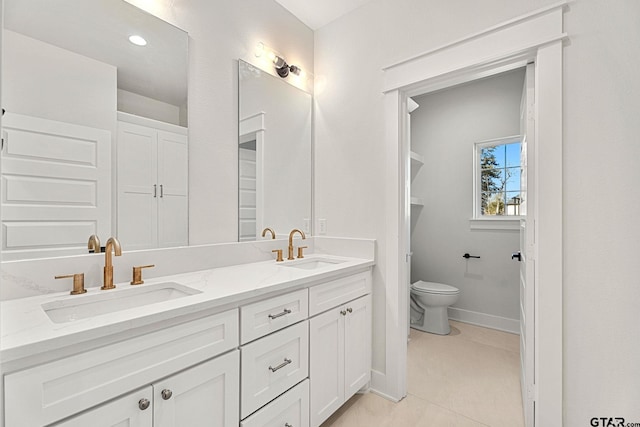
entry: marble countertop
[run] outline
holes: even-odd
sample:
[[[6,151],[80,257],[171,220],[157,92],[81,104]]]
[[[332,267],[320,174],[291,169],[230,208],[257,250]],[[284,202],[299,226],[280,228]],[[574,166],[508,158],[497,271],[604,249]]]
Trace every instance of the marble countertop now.
[[[118,283],[115,290],[103,291],[98,287],[89,288],[87,293],[75,296],[65,292],[0,302],[0,360],[4,362],[12,361],[118,333],[206,310],[231,308],[251,299],[320,283],[324,281],[365,270],[374,265],[374,260],[324,255],[310,255],[301,260],[280,262],[268,261],[205,270],[145,280],[144,284],[133,287],[126,283]],[[107,292],[112,293],[125,292],[133,288],[148,287],[167,282],[174,282],[202,292],[192,295],[62,323],[54,323],[45,312],[42,305],[63,301],[80,301],[84,298]],[[310,270],[290,267],[291,264],[313,261],[315,259],[326,259],[338,262]]]

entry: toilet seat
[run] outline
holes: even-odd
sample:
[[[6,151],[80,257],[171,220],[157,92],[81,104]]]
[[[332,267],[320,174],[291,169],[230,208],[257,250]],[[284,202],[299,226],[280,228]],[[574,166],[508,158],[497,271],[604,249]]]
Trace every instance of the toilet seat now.
[[[452,286],[440,283],[432,282],[419,281],[411,284],[411,289],[413,292],[422,293],[436,294],[447,295],[452,295],[460,293],[459,289]]]

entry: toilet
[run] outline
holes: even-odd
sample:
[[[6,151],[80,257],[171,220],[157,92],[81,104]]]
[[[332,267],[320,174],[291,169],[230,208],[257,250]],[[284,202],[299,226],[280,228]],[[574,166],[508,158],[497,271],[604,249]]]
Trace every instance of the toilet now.
[[[458,300],[460,292],[458,288],[449,285],[433,282],[417,281],[410,286],[410,325],[412,328],[435,334],[446,335],[450,333],[447,308]]]

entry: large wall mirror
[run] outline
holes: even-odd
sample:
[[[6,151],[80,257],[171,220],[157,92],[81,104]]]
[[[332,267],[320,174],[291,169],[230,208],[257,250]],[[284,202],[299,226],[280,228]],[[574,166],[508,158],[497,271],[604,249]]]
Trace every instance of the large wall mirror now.
[[[286,236],[293,227],[309,232],[311,217],[311,144],[312,96],[282,79],[267,73],[250,64],[239,60],[239,220],[239,241],[250,241],[261,237],[262,230],[266,227],[273,229],[279,237]]]
[[[87,240],[92,233],[104,241],[110,236],[126,234],[126,229],[138,232],[136,238],[149,240],[137,245],[122,243],[125,250],[188,244],[187,183],[187,88],[188,34],[122,0],[4,0],[2,87],[3,126],[2,173],[2,260],[25,259],[87,253]],[[119,150],[122,121],[127,122],[127,150]],[[146,39],[146,46],[133,44],[128,38],[134,34]],[[122,222],[120,204],[138,215],[125,215],[129,223]],[[132,161],[123,168],[120,162],[123,152]],[[157,201],[160,197],[169,210],[161,211]],[[180,223],[180,229],[170,229],[171,223]],[[159,180],[172,178],[177,184]],[[121,170],[129,171],[124,179]]]

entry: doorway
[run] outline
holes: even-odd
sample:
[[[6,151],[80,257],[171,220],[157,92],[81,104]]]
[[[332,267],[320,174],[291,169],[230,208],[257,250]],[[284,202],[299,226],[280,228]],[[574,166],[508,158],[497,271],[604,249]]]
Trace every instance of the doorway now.
[[[535,173],[534,193],[537,203],[531,215],[535,230],[529,259],[535,262],[535,305],[530,316],[535,320],[533,336],[528,337],[535,346],[535,377],[526,386],[535,411],[531,426],[562,426],[562,41],[566,36],[561,29],[564,4],[557,4],[539,10],[459,41],[385,68],[385,107],[386,127],[385,134],[388,163],[387,176],[390,183],[385,192],[390,207],[386,238],[388,243],[387,255],[390,266],[386,273],[387,323],[386,346],[386,394],[399,400],[406,395],[406,338],[404,321],[407,317],[409,252],[410,198],[407,188],[409,161],[407,122],[407,98],[467,82],[534,63],[536,68],[535,90],[536,108],[534,113],[536,134],[531,144],[536,148],[536,171],[544,165],[545,175]]]

